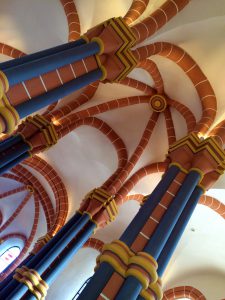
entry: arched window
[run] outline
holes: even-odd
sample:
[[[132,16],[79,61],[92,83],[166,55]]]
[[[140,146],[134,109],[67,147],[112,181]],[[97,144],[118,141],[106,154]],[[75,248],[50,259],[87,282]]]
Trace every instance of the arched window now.
[[[19,255],[20,253],[20,248],[17,246],[12,246],[3,252],[0,256],[0,273],[4,271]]]

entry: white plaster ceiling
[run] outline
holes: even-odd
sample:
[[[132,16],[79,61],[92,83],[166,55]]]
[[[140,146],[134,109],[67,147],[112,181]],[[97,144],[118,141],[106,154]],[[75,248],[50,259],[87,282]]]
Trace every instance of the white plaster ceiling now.
[[[225,241],[225,221],[213,211],[199,205],[191,219],[167,270],[163,278],[165,287],[169,288],[179,285],[191,285],[201,290],[206,296],[207,300],[218,300],[225,297],[225,257],[224,253]],[[148,41],[167,41],[177,44],[185,49],[198,63],[209,79],[216,93],[218,101],[218,108],[217,122],[225,115],[225,87],[224,83],[225,73],[225,41],[224,37],[225,19],[225,0],[192,0],[190,4],[175,18]],[[87,127],[80,127],[62,140],[53,148],[41,155],[55,168],[63,180],[68,190],[70,202],[69,217],[74,213],[84,195],[94,187],[100,186],[115,169],[117,164],[115,150],[107,139],[94,129]],[[25,52],[29,53],[54,46],[66,42],[68,32],[66,19],[59,0],[0,0],[0,42],[5,42]],[[99,117],[108,123],[122,137],[131,155],[139,140],[150,113],[148,105],[143,104],[138,106],[130,107],[102,114]],[[55,282],[49,292],[47,299],[52,300],[72,299],[75,292],[84,280],[91,275],[97,251],[89,249],[82,249],[65,271],[59,280]],[[191,108],[199,120],[200,114],[200,106],[198,97],[191,83],[177,66],[163,58],[155,56],[153,60],[157,63],[164,79],[166,91],[170,96]],[[124,15],[131,4],[131,0],[76,0],[81,23],[82,32],[102,21],[113,16]],[[167,139],[164,120],[161,116],[150,142],[134,171],[148,163],[163,160],[167,150]],[[138,204],[132,201],[121,207],[118,219],[102,231],[97,232],[96,236],[106,242],[118,238],[138,209]],[[134,95],[141,95],[138,91],[118,85],[108,85],[101,85],[94,98],[90,103],[83,106],[84,108],[90,106],[94,103],[99,103],[119,97]],[[22,231],[28,235],[32,221],[33,206],[31,202],[8,230],[19,227]],[[146,194],[151,192],[156,184],[160,179],[160,174],[148,176],[137,184],[133,192]],[[186,128],[184,122],[177,112],[173,112],[173,116],[176,127],[177,138],[184,137]],[[215,186],[217,190],[208,192],[225,203],[225,176]],[[152,83],[151,79],[143,72],[136,70],[132,72],[132,77],[148,83]],[[13,199],[1,202],[1,206],[9,216],[10,209],[15,210]],[[145,15],[165,1],[150,0],[149,8]],[[37,236],[45,233],[46,227],[43,219],[40,223]],[[1,62],[7,58],[0,56]],[[27,220],[26,226],[22,223]],[[27,215],[31,218],[28,222]]]

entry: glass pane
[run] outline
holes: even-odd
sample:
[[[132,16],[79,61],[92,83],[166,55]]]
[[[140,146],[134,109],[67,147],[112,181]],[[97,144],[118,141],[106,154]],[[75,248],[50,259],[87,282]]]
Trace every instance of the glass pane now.
[[[12,247],[11,247],[4,252],[0,257],[0,272],[1,272],[9,265],[19,256],[20,252],[20,248],[16,246]]]

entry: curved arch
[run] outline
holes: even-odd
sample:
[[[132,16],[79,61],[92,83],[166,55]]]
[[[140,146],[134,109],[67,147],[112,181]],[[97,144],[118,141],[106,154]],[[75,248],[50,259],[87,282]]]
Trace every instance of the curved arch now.
[[[1,274],[0,275],[0,281],[4,280],[16,267],[20,264],[28,250],[32,243],[34,238],[37,231],[38,224],[40,211],[39,201],[38,197],[36,193],[34,193],[34,201],[35,207],[34,216],[34,220],[32,228],[29,236],[20,254],[14,261],[6,271]]]
[[[191,286],[179,286],[165,291],[163,296],[163,300],[171,300],[183,298],[187,298],[191,300],[206,300],[205,296],[197,289]]]
[[[68,212],[68,197],[66,189],[61,179],[55,170],[46,161],[41,158],[37,156],[34,156],[26,160],[22,163],[34,169],[40,173],[46,180],[49,184],[52,189],[55,198],[56,204],[56,211],[53,215],[54,222],[51,228],[49,233],[50,235],[54,235],[64,224],[66,220]]]
[[[88,125],[93,127],[101,131],[111,142],[115,148],[117,152],[118,160],[118,165],[117,169],[103,185],[104,188],[107,188],[110,183],[112,182],[119,172],[123,169],[127,162],[128,156],[126,147],[123,141],[112,128],[103,121],[97,118],[93,117],[89,117],[89,118],[82,119],[69,125],[61,130],[58,131],[58,135],[61,137],[82,125]]]
[[[225,146],[225,120],[222,121],[218,124],[210,131],[208,135],[211,136],[213,136],[222,148],[224,148]]]
[[[101,252],[104,245],[104,242],[98,239],[94,238],[89,238],[85,244],[84,243],[83,248],[91,248],[96,250],[100,252]]]
[[[129,97],[112,100],[101,104],[97,105],[91,107],[74,113],[66,117],[61,120],[59,126],[57,126],[59,131],[60,131],[62,126],[63,127],[67,125],[65,124],[70,124],[75,121],[81,119],[83,119],[94,116],[98,114],[128,106],[132,105],[136,105],[142,103],[148,103],[149,101],[149,96],[132,96],[134,97]]]
[[[119,205],[123,204],[124,199],[131,190],[139,181],[140,180],[146,176],[155,173],[164,172],[166,169],[168,165],[168,163],[166,162],[160,162],[156,163],[153,163],[147,166],[143,167],[133,174],[125,183],[116,194],[115,199],[116,203]]]
[[[202,195],[199,201],[199,204],[205,205],[206,206],[213,210],[217,213],[224,219],[225,219],[225,205],[221,202],[213,197],[207,195]]]
[[[128,11],[124,17],[124,20],[128,25],[132,23],[141,16],[146,9],[149,3],[149,0],[133,0],[131,5]]]
[[[43,208],[45,214],[47,225],[48,230],[50,229],[54,220],[54,215],[55,215],[53,206],[49,197],[47,193],[37,178],[21,165],[18,165],[11,170],[11,171],[18,176],[17,181],[33,187],[35,192],[39,195],[40,202]]]
[[[199,96],[203,110],[201,120],[199,121],[194,129],[195,132],[199,132],[203,134],[207,133],[213,122],[215,118],[217,110],[216,96],[210,83],[196,62],[192,59],[190,55],[186,53],[183,49],[177,46],[170,43],[164,42],[156,42],[156,43],[141,47],[133,51],[134,55],[139,59],[143,59],[152,55],[160,55],[173,61],[182,69],[192,82]]]
[[[68,41],[70,42],[75,40],[79,38],[80,34],[80,22],[76,7],[74,1],[68,0],[60,0],[61,3],[65,12],[68,24],[68,30],[69,32],[68,37]]]
[[[23,56],[26,55],[25,53],[11,46],[4,43],[0,43],[0,53],[4,55],[8,56],[12,58],[18,58]]]
[[[152,78],[154,82],[155,86],[155,88],[158,94],[162,94],[164,91],[164,86],[162,77],[158,68],[155,62],[149,59],[145,59],[145,60],[139,62],[137,66],[137,68],[140,68],[145,70]]]
[[[174,143],[175,141],[176,143],[176,135],[173,121],[171,111],[169,107],[167,107],[164,112],[164,116],[166,124],[166,127],[168,139],[168,145],[170,145]]]
[[[162,6],[154,12],[147,18],[133,26],[132,28],[137,38],[137,44],[143,41],[151,36],[155,33],[184,8],[190,1],[191,0],[167,0]]]
[[[27,203],[30,199],[32,195],[31,193],[28,193],[25,197],[21,203],[14,212],[9,218],[0,228],[0,233],[4,231],[15,219],[17,216],[22,210]]]
[[[119,82],[118,83],[123,85],[128,86],[141,91],[148,95],[152,95],[156,93],[155,89],[148,85],[140,81],[133,79],[129,77],[126,77],[126,78],[122,80]]]
[[[196,125],[196,120],[194,115],[189,108],[184,105],[181,103],[172,99],[168,98],[167,99],[167,103],[172,107],[176,109],[182,116],[185,120],[186,121],[187,129],[188,133],[193,131]]]
[[[148,122],[139,142],[135,150],[131,156],[125,167],[123,168],[114,182],[110,185],[108,189],[109,193],[114,194],[119,190],[127,178],[139,159],[141,155],[145,149],[151,137],[152,133],[154,129],[159,116],[159,114],[155,112],[154,111]]]

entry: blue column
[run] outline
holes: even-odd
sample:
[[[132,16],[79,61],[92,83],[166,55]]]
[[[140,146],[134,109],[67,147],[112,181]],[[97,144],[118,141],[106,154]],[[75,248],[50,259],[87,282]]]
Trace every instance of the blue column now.
[[[65,235],[54,245],[37,264],[37,265],[33,266],[33,267],[40,275],[43,274],[50,265],[71,241],[77,234],[81,229],[83,229],[90,219],[89,215],[85,214],[79,220],[76,224],[71,226],[71,227]],[[14,298],[12,297],[16,297],[16,299],[20,299],[20,297],[28,290],[27,286],[23,284],[19,284],[14,290],[10,290],[8,289],[6,294],[3,290],[0,294],[0,296],[4,295],[3,299],[7,299],[10,300]],[[31,263],[28,263],[26,266],[30,268]],[[38,257],[38,254],[35,256]]]
[[[40,251],[30,259],[28,263],[26,263],[26,266],[31,269],[35,267],[49,252],[64,236],[72,226],[77,223],[80,219],[82,215],[80,213],[76,213],[60,230]],[[0,298],[4,299],[8,294],[18,286],[21,284],[16,280],[12,279],[7,285],[5,285],[0,293]],[[21,263],[22,267],[23,263]]]
[[[21,142],[23,140],[21,136],[22,135],[14,135],[16,136],[12,136],[1,142],[0,143],[0,152],[1,152],[13,146],[19,142]]]
[[[201,195],[203,194],[203,190],[199,187],[196,187],[192,195],[179,219],[174,228],[171,235],[163,249],[158,259],[158,269],[157,271],[160,278],[163,274],[165,269],[182,235],[197,204]]]
[[[163,177],[157,186],[148,198],[147,200],[141,208],[120,238],[120,240],[127,244],[129,247],[133,243],[137,236],[140,231],[145,224],[160,200],[168,189],[171,184],[180,170],[177,166],[172,165],[164,175]]]
[[[77,299],[80,300],[96,300],[100,294],[107,283],[110,279],[114,271],[113,267],[107,263],[106,262],[102,262],[99,267],[80,295]]]
[[[123,285],[115,298],[115,300],[122,300],[127,299],[132,300],[136,300],[140,293],[142,289],[142,285],[139,280],[132,276],[128,276],[130,277],[127,277]]]
[[[19,58],[14,59],[4,62],[0,63],[0,70],[3,71],[9,68],[18,66],[25,63],[29,62],[34,61],[41,58],[46,57],[53,54],[72,48],[79,46],[86,43],[87,42],[83,39],[80,39],[69,43],[67,43],[57,46],[44,50],[40,51],[30,54],[23,56]]]
[[[22,141],[12,146],[11,147],[4,151],[4,150],[0,152],[0,169],[7,165],[9,163],[15,160],[21,156],[23,154],[27,152],[31,149],[30,145],[23,141]]]
[[[145,247],[143,251],[148,253],[156,259],[158,258],[170,235],[180,216],[192,194],[198,183],[200,178],[200,174],[195,171],[191,171],[186,177],[186,178],[178,192],[173,201],[170,205],[166,212],[149,241]],[[142,286],[138,280],[131,280],[129,276],[123,285],[120,290],[115,299],[120,300],[126,299],[126,296],[129,290],[134,291],[132,295],[132,300],[137,298],[141,291]]]
[[[25,152],[25,153],[21,155],[14,160],[10,162],[1,168],[0,169],[0,175],[3,174],[12,169],[12,167],[13,167],[20,163],[24,160],[30,157],[29,153],[27,152]]]
[[[93,231],[96,226],[92,221],[89,221],[89,222],[83,231],[79,234],[77,238],[73,240],[65,250],[61,253],[59,258],[56,258],[56,260],[50,268],[42,275],[42,279],[50,286],[52,283],[57,277],[61,271],[65,268],[68,263],[76,253],[83,245],[91,235]],[[36,299],[33,294],[28,291],[28,295],[26,296],[26,300],[34,300]],[[17,294],[17,298],[23,296],[22,292],[21,294]]]
[[[95,55],[100,52],[100,45],[96,42],[93,42],[86,44],[75,47],[71,49],[67,49],[59,52],[51,54],[46,57],[42,57],[33,61],[29,61],[23,64],[17,65],[18,66],[13,66],[4,70],[5,75],[6,75],[10,85],[11,86],[26,80],[36,77],[40,76],[42,74],[47,73],[56,69],[83,59],[89,56]]]
[[[158,203],[171,184],[174,179],[179,172],[179,168],[175,166],[171,166],[165,174],[160,182],[149,197],[145,204],[141,208],[125,231],[119,239],[129,246],[131,245],[151,214]],[[85,299],[95,300],[99,295],[113,274],[114,270],[112,266],[107,263],[102,263],[91,279],[78,298],[80,300],[87,300]]]
[[[52,104],[53,103],[59,99],[64,97],[77,90],[85,86],[89,85],[89,84],[98,80],[102,77],[102,72],[99,68],[95,70],[90,72],[75,79],[74,79],[67,83],[53,90],[31,99],[30,100],[20,104],[16,106],[15,107],[21,119],[43,108],[48,105]]]

